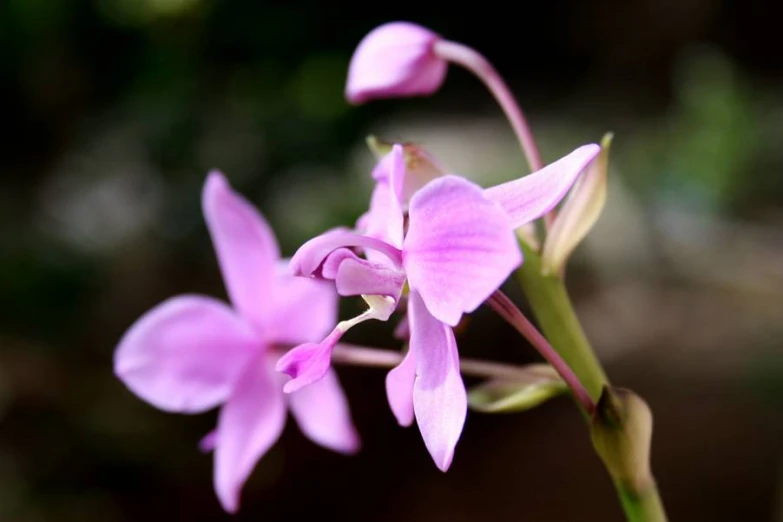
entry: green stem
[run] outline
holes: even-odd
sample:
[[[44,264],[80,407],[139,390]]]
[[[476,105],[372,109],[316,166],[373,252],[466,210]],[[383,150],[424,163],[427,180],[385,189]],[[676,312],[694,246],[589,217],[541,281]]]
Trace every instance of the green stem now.
[[[551,344],[578,377],[593,400],[598,401],[605,386],[609,384],[607,377],[586,336],[572,305],[562,278],[557,275],[542,275],[540,255],[523,241],[520,242],[524,255],[524,263],[516,272],[516,276],[523,289],[541,329]],[[622,480],[613,480],[624,512],[628,522],[667,522],[666,514],[653,477],[650,473],[645,487],[637,486]],[[590,421],[590,417],[585,413],[586,420]],[[611,469],[607,468],[611,475]]]
[[[637,491],[627,487],[619,481],[615,481],[615,486],[623,508],[626,517],[629,522],[666,522],[667,519],[664,507],[656,486],[653,484],[644,491]]]
[[[529,248],[524,242],[520,241],[524,254],[524,263],[515,273],[529,301],[541,329],[549,341],[566,361],[585,387],[593,400],[597,401],[601,394],[604,385],[608,383],[606,375],[594,353],[576,315],[562,279],[556,275],[543,276],[541,272],[541,263],[538,253]]]

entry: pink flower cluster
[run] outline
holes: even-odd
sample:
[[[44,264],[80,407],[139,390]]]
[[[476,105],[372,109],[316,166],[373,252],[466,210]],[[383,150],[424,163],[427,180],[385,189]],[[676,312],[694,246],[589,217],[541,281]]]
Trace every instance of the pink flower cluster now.
[[[359,443],[344,394],[330,365],[333,351],[348,330],[369,319],[386,321],[398,316],[407,350],[404,360],[385,377],[390,410],[403,427],[415,422],[438,469],[448,470],[466,418],[467,402],[453,329],[464,314],[473,312],[493,294],[522,261],[515,230],[553,210],[601,148],[590,143],[532,174],[486,189],[459,175],[421,176],[407,165],[402,145],[394,145],[372,172],[376,184],[366,213],[351,227],[330,230],[302,245],[290,260],[282,260],[273,232],[258,211],[232,190],[222,173],[210,172],[203,188],[203,210],[231,305],[210,297],[194,295],[175,296],[148,311],[129,328],[115,351],[115,373],[133,393],[161,410],[194,414],[220,406],[217,427],[202,440],[202,449],[214,451],[214,485],[222,505],[229,513],[238,510],[240,490],[258,461],[279,437],[289,410],[302,431],[317,444],[345,454],[358,451]],[[397,22],[376,28],[360,43],[351,61],[346,90],[348,100],[357,103],[383,97],[433,94],[444,81],[451,47],[436,34],[415,24]],[[337,297],[362,296],[368,309],[357,317],[337,322]]]

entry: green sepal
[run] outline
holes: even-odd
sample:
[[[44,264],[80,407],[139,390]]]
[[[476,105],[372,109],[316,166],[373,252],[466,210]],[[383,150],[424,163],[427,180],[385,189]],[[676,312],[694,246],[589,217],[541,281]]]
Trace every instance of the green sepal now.
[[[490,380],[471,389],[468,394],[468,405],[475,411],[486,413],[504,413],[525,411],[533,408],[553,398],[568,392],[568,388],[552,367],[546,364],[534,364],[520,368],[519,377],[499,378]]]

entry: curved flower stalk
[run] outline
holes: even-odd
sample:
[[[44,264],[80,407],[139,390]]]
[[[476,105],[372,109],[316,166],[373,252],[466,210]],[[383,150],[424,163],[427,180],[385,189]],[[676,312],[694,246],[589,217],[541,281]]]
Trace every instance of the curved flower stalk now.
[[[440,470],[448,469],[465,420],[467,402],[453,330],[464,313],[472,312],[491,296],[522,261],[514,233],[515,227],[537,218],[554,207],[599,149],[597,145],[586,145],[535,174],[486,190],[458,176],[448,175],[425,182],[406,202],[403,196],[407,183],[402,145],[395,145],[390,153],[381,159],[373,174],[377,182],[369,211],[360,222],[360,232],[341,229],[328,232],[304,244],[291,259],[291,270],[298,275],[335,281],[338,292],[344,296],[362,295],[370,309],[355,318],[339,323],[323,341],[295,347],[278,361],[277,369],[293,377],[283,389],[292,392],[319,381],[330,366],[331,353],[347,330],[368,319],[388,320],[399,304],[407,287],[409,348],[406,358],[387,376],[387,394],[392,411],[401,425],[408,426],[416,419],[429,452]],[[356,254],[355,247],[365,252],[365,259]]]
[[[183,413],[199,413],[221,405],[216,429],[201,441],[202,450],[214,450],[214,487],[225,511],[234,512],[238,510],[240,490],[258,461],[278,439],[284,426],[287,410],[291,411],[303,433],[316,443],[342,453],[353,453],[359,449],[359,439],[352,424],[347,402],[334,373],[330,371],[313,387],[288,395],[283,394],[283,379],[272,369],[284,347],[321,338],[336,320],[336,295],[332,284],[293,277],[287,273],[287,263],[281,259],[275,237],[262,216],[244,199],[232,191],[222,174],[212,171],[205,182],[202,201],[204,213],[232,306],[207,296],[183,295],[172,297],[147,312],[128,329],[115,351],[115,374],[139,397],[161,410]]]
[[[501,106],[517,136],[532,172],[544,167],[539,151],[524,115],[504,81],[488,60],[472,48],[446,39],[429,29],[414,23],[399,21],[384,24],[369,32],[358,45],[351,59],[344,96],[352,103],[359,104],[376,99],[399,97],[431,95],[444,83],[449,63],[454,63],[467,69],[477,76],[487,87]]]

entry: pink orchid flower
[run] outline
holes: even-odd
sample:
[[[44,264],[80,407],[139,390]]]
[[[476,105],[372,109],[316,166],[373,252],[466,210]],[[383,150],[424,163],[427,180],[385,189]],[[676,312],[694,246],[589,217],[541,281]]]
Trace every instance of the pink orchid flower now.
[[[214,449],[214,484],[217,495],[226,512],[238,511],[240,490],[258,461],[280,437],[289,408],[305,435],[318,444],[341,453],[352,453],[358,450],[359,440],[352,423],[346,399],[334,373],[329,370],[315,386],[289,395],[283,393],[283,380],[272,368],[285,347],[322,338],[336,320],[336,296],[332,283],[295,278],[286,271],[287,263],[281,260],[276,240],[267,223],[254,207],[232,190],[222,174],[212,171],[205,182],[202,201],[204,213],[232,306],[211,297],[181,294],[167,300],[147,312],[130,327],[118,345],[115,355],[115,373],[132,392],[157,408],[170,412],[199,413],[221,405],[216,430],[206,436],[200,446],[205,450]]]
[[[426,446],[440,470],[448,469],[465,420],[467,405],[465,388],[460,375],[457,348],[452,328],[457,325],[464,313],[472,312],[494,293],[522,260],[513,229],[545,214],[556,205],[600,148],[596,145],[586,145],[534,174],[486,190],[463,178],[449,174],[424,183],[406,203],[402,197],[406,183],[402,146],[396,145],[373,172],[377,182],[369,211],[361,221],[361,233],[339,229],[330,231],[303,244],[290,261],[296,275],[334,280],[339,294],[345,296],[362,295],[370,309],[355,318],[339,323],[323,341],[298,346],[280,358],[276,368],[292,377],[283,390],[292,392],[319,381],[329,368],[332,351],[347,330],[368,319],[388,320],[400,301],[407,282],[409,350],[403,362],[387,376],[387,394],[392,411],[401,425],[408,426],[416,419]],[[363,249],[366,259],[359,257],[351,248]]]

